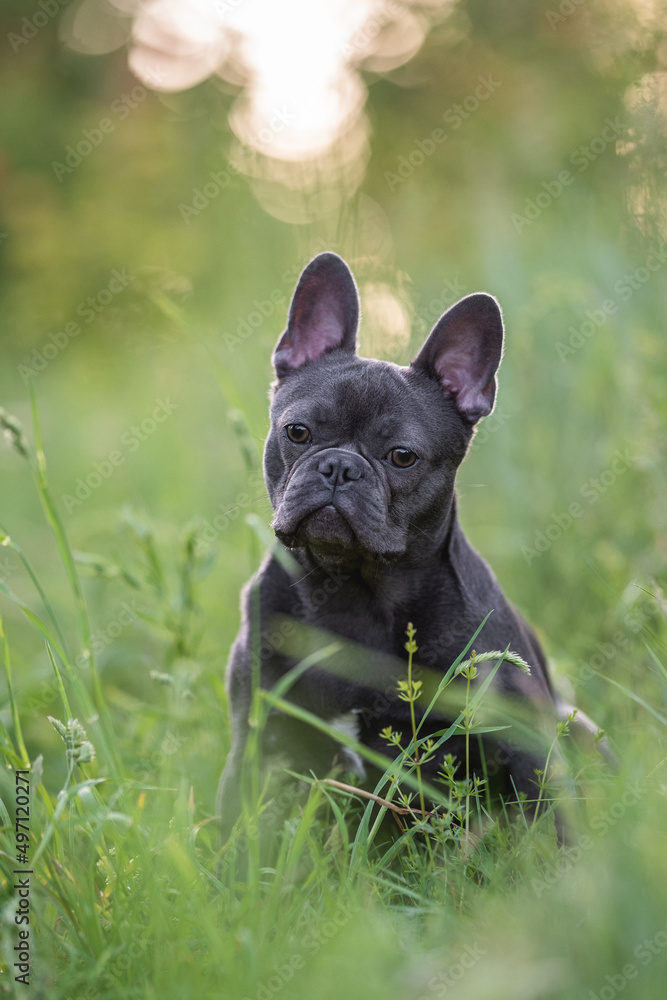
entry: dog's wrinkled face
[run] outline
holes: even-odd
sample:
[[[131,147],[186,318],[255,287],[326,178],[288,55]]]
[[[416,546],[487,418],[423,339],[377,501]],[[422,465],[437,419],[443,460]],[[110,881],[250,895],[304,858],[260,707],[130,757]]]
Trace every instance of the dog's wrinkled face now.
[[[334,254],[322,254],[311,262],[302,275],[292,301],[287,329],[273,356],[278,377],[271,406],[271,428],[264,455],[265,476],[275,513],[273,528],[285,545],[307,549],[318,562],[353,562],[369,558],[396,559],[409,550],[432,549],[441,542],[454,485],[455,474],[471,438],[476,419],[492,410],[495,393],[495,374],[502,348],[502,320],[495,300],[486,295],[468,296],[441,318],[414,362],[408,367],[356,357],[354,350],[359,311],[356,287],[346,264]]]
[[[322,556],[348,558],[359,548],[370,554],[390,558],[404,554],[411,538],[441,523],[453,489],[455,470],[462,458],[470,436],[434,383],[418,372],[336,351],[299,371],[276,390],[272,407],[272,427],[265,451],[265,472],[275,512],[274,531],[286,545],[305,547]]]

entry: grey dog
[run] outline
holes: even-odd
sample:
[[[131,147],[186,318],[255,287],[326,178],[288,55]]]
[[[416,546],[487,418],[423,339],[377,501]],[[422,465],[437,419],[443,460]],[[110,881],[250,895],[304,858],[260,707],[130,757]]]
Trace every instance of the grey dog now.
[[[276,621],[291,621],[344,639],[344,664],[333,670],[329,664],[313,665],[300,676],[286,695],[292,703],[339,727],[344,724],[361,744],[387,755],[386,726],[406,734],[409,708],[395,693],[396,676],[405,668],[405,632],[409,621],[417,631],[419,662],[437,678],[442,676],[491,611],[475,642],[477,650],[511,650],[531,665],[529,675],[504,662],[491,685],[497,694],[537,716],[556,707],[545,656],[532,630],[504,595],[490,567],[468,542],[458,521],[454,478],[471,442],[477,422],[493,411],[504,338],[502,314],[495,298],[483,293],[466,296],[442,315],[409,367],[362,358],[355,351],[360,308],[356,283],[344,260],[331,252],[316,256],[302,272],[291,303],[287,325],[273,356],[276,375],[271,404],[271,425],[264,453],[264,474],[274,512],[273,528],[280,543],[290,551],[298,570],[293,574],[275,554],[269,556],[244,592],[241,629],[232,649],[227,676],[232,715],[232,745],[220,783],[218,811],[227,832],[241,809],[242,765],[248,738],[253,671],[261,687],[271,690],[298,660],[271,640]],[[285,713],[273,712],[264,737],[264,755],[270,759],[280,754],[302,772],[327,773],[336,754],[336,743]],[[488,746],[503,791],[536,798],[535,767],[544,766],[544,754],[506,738]],[[442,716],[435,712],[422,735],[442,729]],[[462,750],[455,740],[442,747],[449,752]],[[482,763],[476,755],[472,765],[480,772]]]

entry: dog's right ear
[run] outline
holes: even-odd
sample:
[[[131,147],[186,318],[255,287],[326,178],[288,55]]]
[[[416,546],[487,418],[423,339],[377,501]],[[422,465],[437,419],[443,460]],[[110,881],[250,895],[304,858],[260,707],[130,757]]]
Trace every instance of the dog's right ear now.
[[[356,342],[356,333],[359,320],[359,297],[355,281],[346,263],[336,254],[328,252],[318,255],[309,263],[300,276],[290,305],[287,328],[278,343],[272,360],[280,380],[307,362],[319,360],[325,353],[340,348],[354,353]]]

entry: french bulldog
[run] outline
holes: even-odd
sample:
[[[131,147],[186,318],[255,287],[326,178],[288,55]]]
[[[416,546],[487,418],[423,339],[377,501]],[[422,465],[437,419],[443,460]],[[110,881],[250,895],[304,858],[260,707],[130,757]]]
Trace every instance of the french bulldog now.
[[[344,639],[348,669],[327,670],[327,662],[307,668],[285,695],[292,703],[354,735],[360,744],[389,755],[385,727],[409,735],[409,706],[396,694],[397,669],[406,672],[406,624],[416,628],[417,661],[441,678],[491,611],[475,642],[476,650],[512,650],[531,666],[529,675],[504,662],[492,682],[497,692],[538,714],[556,706],[546,660],[535,634],[503,593],[490,567],[468,542],[458,521],[455,477],[480,420],[494,409],[504,337],[503,320],[497,300],[485,292],[464,297],[441,316],[410,366],[359,357],[355,351],[360,308],[356,283],[346,263],[334,253],[321,253],[302,272],[289,308],[288,322],[272,357],[276,375],[270,407],[271,424],[264,454],[264,475],[274,512],[273,529],[281,545],[289,549],[298,571],[292,572],[276,553],[269,555],[244,593],[241,628],[230,655],[227,678],[232,717],[232,745],[219,786],[218,811],[224,831],[229,831],[240,811],[242,763],[247,742],[253,668],[261,686],[271,690],[298,660],[281,646],[279,622],[292,621]],[[324,774],[332,767],[337,744],[289,715],[273,712],[264,735],[264,754],[272,760],[279,755],[302,773]],[[545,759],[506,737],[502,743],[490,743],[487,755],[502,779],[502,791],[534,800],[538,794],[535,770]],[[444,744],[442,752],[462,752],[460,740]],[[436,712],[427,721],[431,732],[443,728]],[[474,753],[473,766],[481,773],[480,757]]]

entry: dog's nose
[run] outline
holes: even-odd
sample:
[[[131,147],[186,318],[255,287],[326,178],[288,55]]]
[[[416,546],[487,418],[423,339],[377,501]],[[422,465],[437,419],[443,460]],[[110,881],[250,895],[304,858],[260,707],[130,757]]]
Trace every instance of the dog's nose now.
[[[347,483],[362,479],[364,474],[362,458],[350,452],[339,451],[334,453],[328,453],[321,458],[318,467],[318,471],[333,490]]]

